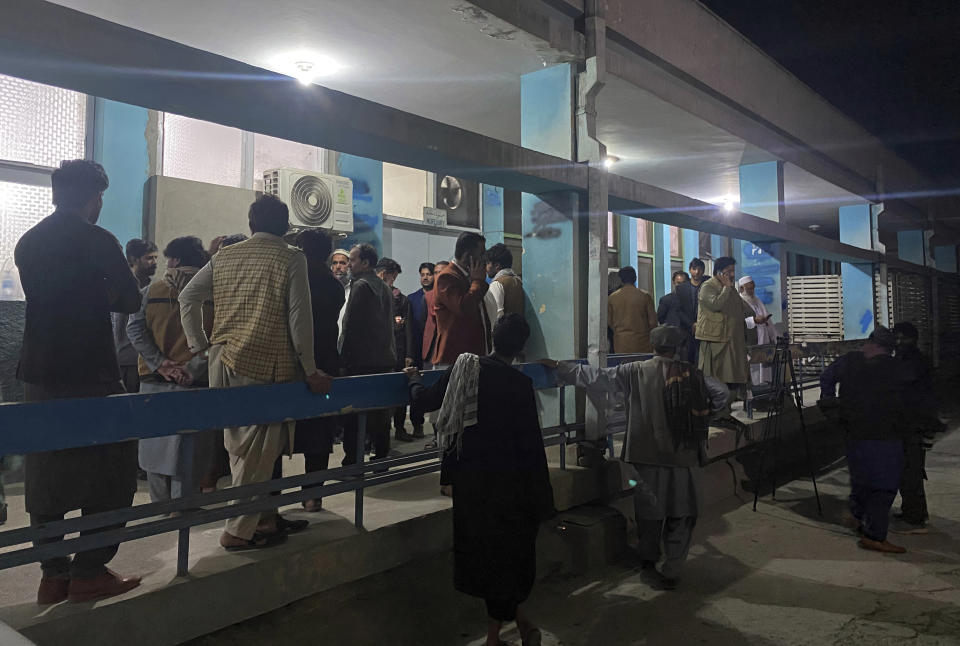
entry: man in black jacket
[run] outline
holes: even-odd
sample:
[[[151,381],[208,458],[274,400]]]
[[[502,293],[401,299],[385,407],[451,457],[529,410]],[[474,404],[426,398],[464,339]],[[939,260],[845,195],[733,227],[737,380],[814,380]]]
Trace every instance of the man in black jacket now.
[[[138,284],[115,237],[96,225],[109,179],[100,165],[87,160],[64,161],[52,176],[53,200],[57,210],[21,236],[14,253],[26,297],[26,322],[17,378],[24,382],[27,401],[83,397],[100,397],[124,392],[112,335],[111,312],[134,313],[140,308]],[[68,512],[79,508],[84,515],[130,506],[136,489],[137,445],[136,441],[36,453],[25,456],[25,505],[34,526],[59,520]],[[121,594],[139,585],[140,577],[123,578],[104,567],[118,551],[116,545],[79,552],[73,558],[55,557],[40,561],[43,574],[38,593],[38,604],[56,603],[65,599],[84,601]],[[38,540],[38,544],[59,541],[63,537]]]
[[[349,376],[386,373],[394,370],[396,360],[392,291],[374,272],[379,257],[373,246],[365,243],[354,246],[350,251],[350,269],[351,277],[339,344],[342,375]],[[366,435],[372,438],[375,452],[374,459],[387,458],[390,446],[389,432],[391,415],[388,409],[367,412]],[[358,429],[358,414],[344,415],[344,465],[357,463],[358,455],[357,437]]]
[[[896,344],[896,336],[883,326],[876,328],[860,350],[843,355],[822,373],[820,407],[838,421],[846,436],[847,458],[851,481],[850,512],[859,524],[858,531],[861,535],[859,544],[862,548],[888,553],[905,553],[905,548],[887,542],[890,509],[895,499],[903,467],[903,439],[906,426],[904,407],[901,398],[901,386],[897,377],[898,362],[891,356]],[[835,390],[838,383],[840,388],[838,397]]]
[[[658,303],[657,316],[659,324],[678,328],[683,336],[677,351],[680,357],[687,359],[689,352],[689,344],[693,335],[693,327],[696,321],[695,291],[689,282],[689,276],[684,271],[674,271],[672,278],[673,291],[663,296]]]
[[[902,516],[892,521],[891,531],[900,534],[926,534],[927,506],[924,489],[926,444],[930,441],[929,436],[942,426],[937,417],[937,401],[934,394],[929,361],[918,349],[919,333],[916,327],[908,322],[896,323],[893,329],[898,338],[896,353],[897,369],[904,406],[909,412],[909,426],[904,438],[904,465],[900,486]]]

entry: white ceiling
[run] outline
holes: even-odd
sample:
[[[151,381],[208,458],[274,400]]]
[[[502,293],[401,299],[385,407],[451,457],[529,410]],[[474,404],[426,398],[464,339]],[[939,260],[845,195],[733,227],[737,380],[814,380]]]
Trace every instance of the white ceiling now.
[[[292,75],[297,61],[329,56],[346,67],[336,75],[316,80],[321,85],[512,143],[519,143],[520,76],[557,60],[558,55],[528,35],[472,10],[472,6],[459,0],[352,0],[348,2],[287,0],[53,0],[60,4],[104,19],[260,67]]]
[[[53,0],[59,4],[130,27],[277,72],[293,74],[296,61],[330,56],[345,67],[338,74],[317,80],[321,85],[512,143],[520,143],[520,75],[566,58],[565,54],[548,49],[546,44],[477,10],[462,0],[353,0],[349,2],[285,0]],[[598,97],[598,136],[620,160],[613,172],[710,203],[721,204],[727,196],[739,202],[738,166],[770,157],[762,150],[612,75]],[[785,165],[787,219],[803,226],[813,222],[836,223],[836,207],[858,198],[790,164]]]
[[[739,202],[738,170],[746,145],[744,141],[694,116],[615,76],[608,76],[607,83],[598,96],[598,138],[607,146],[608,154],[621,158],[611,172],[714,204],[721,204],[728,195]]]

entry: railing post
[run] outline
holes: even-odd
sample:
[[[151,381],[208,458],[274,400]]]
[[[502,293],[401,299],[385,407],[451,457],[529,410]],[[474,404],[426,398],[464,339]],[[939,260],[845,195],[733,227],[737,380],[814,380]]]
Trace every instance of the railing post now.
[[[194,488],[194,480],[193,476],[195,447],[195,434],[191,432],[181,435],[179,449],[182,474],[180,490],[175,497],[182,498],[191,494]],[[188,564],[190,537],[190,527],[186,527],[178,531],[177,576],[186,576],[188,572]],[[181,510],[180,514],[187,513],[186,510]]]
[[[357,464],[364,464],[366,451],[365,444],[367,413],[362,412],[358,414],[357,435]],[[363,504],[364,488],[361,482],[361,486],[355,492],[355,526],[359,529],[363,529]],[[361,480],[365,478],[365,474],[361,472],[360,476]]]
[[[561,470],[566,470],[566,449],[568,437],[567,436],[567,430],[565,418],[565,395],[566,389],[564,385],[560,385],[559,390],[559,423],[561,431],[560,454],[559,460]]]

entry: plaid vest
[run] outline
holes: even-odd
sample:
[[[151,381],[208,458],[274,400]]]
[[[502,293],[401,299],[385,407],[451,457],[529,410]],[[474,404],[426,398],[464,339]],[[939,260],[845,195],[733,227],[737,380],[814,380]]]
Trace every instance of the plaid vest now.
[[[221,250],[213,261],[214,327],[210,343],[223,345],[221,356],[222,362],[240,375],[265,382],[280,383],[297,381],[302,375],[290,335],[288,319],[289,264],[297,250],[267,238],[255,237]]]

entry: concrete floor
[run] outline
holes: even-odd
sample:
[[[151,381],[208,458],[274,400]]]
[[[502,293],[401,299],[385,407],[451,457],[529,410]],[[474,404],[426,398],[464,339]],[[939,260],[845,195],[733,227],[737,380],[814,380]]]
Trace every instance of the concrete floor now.
[[[675,592],[662,592],[630,562],[578,577],[543,571],[529,603],[530,613],[545,630],[547,644],[752,644],[769,645],[832,644],[960,644],[960,456],[960,423],[953,421],[951,434],[941,439],[928,457],[928,493],[932,532],[926,536],[890,536],[910,551],[904,556],[890,557],[858,549],[854,535],[840,525],[849,478],[842,468],[820,477],[825,516],[818,517],[809,482],[796,481],[780,489],[776,503],[765,497],[755,513],[748,500],[731,499],[702,518],[681,587]],[[400,568],[311,597],[260,617],[190,642],[194,646],[322,643],[445,646],[482,643],[484,621],[483,602],[452,591],[448,555],[406,564]],[[503,635],[509,643],[520,644],[515,629]]]

